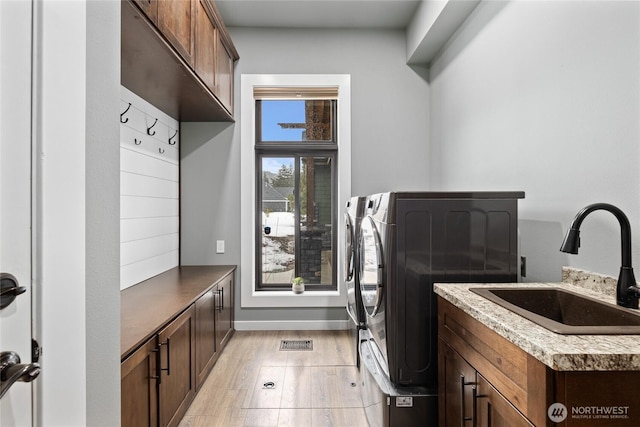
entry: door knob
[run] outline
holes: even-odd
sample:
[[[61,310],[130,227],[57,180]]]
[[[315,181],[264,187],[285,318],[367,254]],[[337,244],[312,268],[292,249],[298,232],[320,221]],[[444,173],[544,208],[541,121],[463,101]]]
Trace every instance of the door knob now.
[[[20,364],[20,358],[18,354],[12,351],[0,352],[0,397],[1,399],[4,395],[15,382],[31,382],[40,374],[40,365],[36,363],[26,364]]]
[[[9,305],[14,301],[17,296],[25,292],[26,288],[18,285],[17,279],[12,275],[8,273],[0,273],[0,309],[3,309]]]

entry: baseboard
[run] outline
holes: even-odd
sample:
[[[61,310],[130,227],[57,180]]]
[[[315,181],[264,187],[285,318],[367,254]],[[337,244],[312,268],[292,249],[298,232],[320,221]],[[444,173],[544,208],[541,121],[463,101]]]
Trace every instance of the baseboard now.
[[[328,320],[306,321],[239,321],[235,320],[234,325],[235,329],[240,331],[245,330],[251,331],[252,330],[347,330],[349,327],[349,320]]]

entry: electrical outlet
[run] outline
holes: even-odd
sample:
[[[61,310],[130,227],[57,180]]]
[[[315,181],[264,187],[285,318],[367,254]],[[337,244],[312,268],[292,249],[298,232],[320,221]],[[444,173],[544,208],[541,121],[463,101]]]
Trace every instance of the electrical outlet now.
[[[526,277],[526,258],[525,256],[521,256],[520,259],[521,260],[520,267],[521,273],[521,277]]]
[[[223,240],[217,240],[216,243],[216,252],[220,254],[224,253],[225,251],[225,241]]]

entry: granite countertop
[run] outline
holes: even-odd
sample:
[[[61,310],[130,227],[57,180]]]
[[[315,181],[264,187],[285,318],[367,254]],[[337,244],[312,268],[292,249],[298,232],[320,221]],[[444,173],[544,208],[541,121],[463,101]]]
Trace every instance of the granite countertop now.
[[[548,330],[470,291],[469,288],[510,286],[529,287],[559,287],[610,303],[615,304],[615,291],[616,279],[610,277],[571,268],[563,268],[563,282],[557,283],[473,284],[434,284],[435,292],[440,296],[554,370],[563,371],[605,371],[640,370],[640,335],[561,335]]]

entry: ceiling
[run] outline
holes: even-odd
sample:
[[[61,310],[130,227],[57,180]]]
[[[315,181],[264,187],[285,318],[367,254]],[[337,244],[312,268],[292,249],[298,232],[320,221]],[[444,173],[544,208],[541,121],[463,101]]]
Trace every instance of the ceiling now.
[[[405,29],[410,22],[421,0],[216,0],[216,5],[227,27],[266,27],[289,28],[368,28]]]

